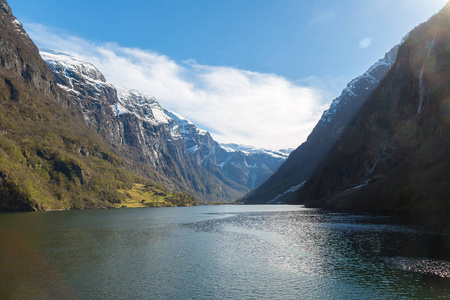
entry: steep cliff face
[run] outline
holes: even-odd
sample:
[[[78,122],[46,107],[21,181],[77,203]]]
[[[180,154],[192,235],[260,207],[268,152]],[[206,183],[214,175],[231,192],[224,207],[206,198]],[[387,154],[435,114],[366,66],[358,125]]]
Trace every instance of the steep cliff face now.
[[[55,75],[59,87],[67,91],[74,98],[73,104],[83,115],[86,123],[97,131],[103,138],[117,149],[132,163],[137,171],[176,190],[191,192],[204,201],[225,200],[234,200],[245,192],[246,188],[223,177],[214,176],[221,174],[210,173],[201,164],[197,164],[188,151],[182,133],[187,128],[181,128],[161,107],[154,97],[114,86],[107,82],[104,77],[93,65],[66,54],[51,50],[42,49],[41,54]]]
[[[252,191],[244,198],[243,202],[250,203],[287,202],[289,198],[302,184],[306,180],[311,176],[316,168],[320,164],[332,147],[338,140],[342,134],[348,127],[355,116],[386,74],[394,62],[397,55],[398,45],[389,51],[385,56],[372,66],[371,66],[367,72],[351,81],[343,91],[341,95],[333,101],[329,109],[323,113],[322,117],[304,143],[291,153],[289,157],[273,175],[256,189]]]
[[[121,201],[122,197],[116,190],[131,186],[135,179],[140,180],[131,170],[129,165],[119,157],[116,152],[103,142],[101,138],[83,122],[82,116],[75,110],[69,107],[71,99],[58,85],[52,73],[40,56],[36,47],[13,15],[8,5],[4,0],[0,0],[0,187],[0,211],[4,211],[110,207]]]
[[[188,152],[195,161],[224,182],[233,182],[249,189],[253,189],[272,175],[285,160],[290,152],[289,150],[275,151],[245,147],[234,144],[229,144],[221,145],[213,139],[207,131],[200,129],[191,122],[177,113],[166,111],[169,116],[173,119],[181,130]]]
[[[448,155],[450,148],[450,51],[450,5],[448,4],[441,12],[412,31],[399,49],[397,60],[393,67],[330,152],[326,160],[311,179],[297,192],[296,200],[312,206],[321,206],[369,210],[450,211],[450,202],[448,197],[450,190],[450,159]]]
[[[11,9],[5,0],[1,0],[0,3],[1,14],[2,14],[0,26],[0,49],[1,53],[0,64],[4,70],[21,77],[29,84],[40,91],[43,95],[50,96],[59,102],[63,100],[55,87],[56,84],[52,75],[42,60],[39,56],[39,51],[23,28],[21,23],[13,16]]]

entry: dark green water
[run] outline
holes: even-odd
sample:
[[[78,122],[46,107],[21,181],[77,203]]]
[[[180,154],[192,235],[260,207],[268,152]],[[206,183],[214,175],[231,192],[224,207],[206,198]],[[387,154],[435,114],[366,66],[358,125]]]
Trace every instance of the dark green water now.
[[[296,206],[203,206],[199,207],[101,210],[6,214],[0,214],[0,299],[255,299],[399,299],[450,298],[450,221],[445,217],[424,218],[342,214],[306,209]]]

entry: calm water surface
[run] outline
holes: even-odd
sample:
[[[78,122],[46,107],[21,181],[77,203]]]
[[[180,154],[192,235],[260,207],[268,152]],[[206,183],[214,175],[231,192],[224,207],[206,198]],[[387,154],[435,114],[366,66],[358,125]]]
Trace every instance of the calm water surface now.
[[[450,223],[447,216],[427,218],[332,213],[295,206],[202,206],[198,207],[129,209],[0,214],[0,299],[24,299],[28,298],[47,299],[403,299],[450,298]]]

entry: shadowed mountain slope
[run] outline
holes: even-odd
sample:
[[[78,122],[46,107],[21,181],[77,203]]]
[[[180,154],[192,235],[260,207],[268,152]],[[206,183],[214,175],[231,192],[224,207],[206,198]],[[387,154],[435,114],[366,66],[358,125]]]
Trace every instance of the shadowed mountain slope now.
[[[369,68],[367,72],[351,81],[343,91],[340,96],[333,101],[329,109],[323,113],[322,117],[304,143],[291,153],[289,157],[271,177],[257,188],[244,197],[243,202],[248,203],[286,202],[293,192],[297,190],[313,173],[316,168],[326,156],[331,148],[339,139],[359,110],[383,78],[394,62],[398,51],[398,45],[386,54],[384,58],[380,60]]]
[[[407,211],[450,211],[450,127],[450,4],[447,4],[442,11],[410,32],[399,50],[397,60],[381,83],[346,130],[315,173],[295,195],[295,202],[314,206],[366,210]]]

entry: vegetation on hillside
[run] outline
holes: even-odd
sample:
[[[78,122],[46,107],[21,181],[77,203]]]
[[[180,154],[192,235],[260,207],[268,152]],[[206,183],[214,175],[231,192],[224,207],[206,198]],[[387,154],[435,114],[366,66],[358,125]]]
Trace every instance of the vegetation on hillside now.
[[[148,184],[133,184],[132,189],[119,189],[119,193],[123,195],[124,199],[122,203],[115,206],[119,207],[123,206],[128,207],[160,207],[183,206],[196,206],[197,202],[193,196],[182,193],[171,193],[168,189],[163,186],[156,184],[146,183]]]
[[[22,77],[0,67],[0,211],[18,211],[66,209],[100,208],[115,207],[122,204],[126,197],[121,191],[132,190],[135,183],[147,184],[148,180],[136,175],[127,161],[125,161],[92,130],[85,125],[80,114],[71,108],[64,107],[51,95],[45,95]],[[170,203],[181,203],[184,201],[177,201],[180,196]],[[64,99],[63,91],[60,98]]]

